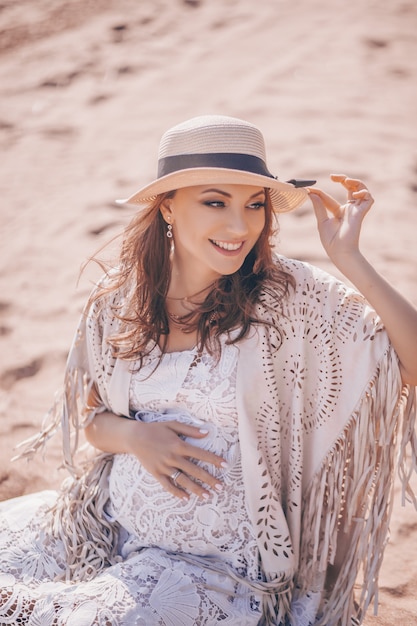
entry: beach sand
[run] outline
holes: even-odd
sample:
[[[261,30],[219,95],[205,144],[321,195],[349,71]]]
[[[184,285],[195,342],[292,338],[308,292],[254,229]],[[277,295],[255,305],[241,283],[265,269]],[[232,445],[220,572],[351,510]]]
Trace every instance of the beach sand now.
[[[322,188],[341,197],[328,175],[337,171],[365,180],[377,200],[363,227],[362,248],[375,267],[417,306],[416,265],[417,188],[416,117],[417,91],[417,5],[410,1],[272,0],[129,0],[3,0],[0,5],[0,142],[2,154],[0,173],[1,220],[0,239],[0,500],[59,484],[65,473],[56,469],[59,462],[59,441],[50,441],[45,458],[10,464],[15,444],[36,432],[62,380],[66,356],[81,309],[100,269],[90,265],[78,283],[81,264],[128,223],[132,210],[118,207],[113,200],[126,196],[155,177],[158,138],[169,127],[194,115],[217,113],[241,117],[257,124],[265,134],[270,168],[284,181],[293,177],[316,178]],[[381,573],[378,618],[369,611],[365,625],[417,625],[417,515],[412,506],[401,507],[398,485],[390,539]],[[337,274],[320,246],[311,207],[307,206],[280,218],[279,251],[313,263]],[[117,247],[117,242],[102,254],[109,259]]]

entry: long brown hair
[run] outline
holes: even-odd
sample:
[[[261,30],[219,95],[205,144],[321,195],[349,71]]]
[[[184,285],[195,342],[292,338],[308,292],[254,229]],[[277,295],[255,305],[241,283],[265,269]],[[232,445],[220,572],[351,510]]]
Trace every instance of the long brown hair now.
[[[164,353],[169,332],[169,323],[165,301],[169,286],[171,267],[170,255],[171,241],[166,235],[166,224],[160,211],[161,205],[166,198],[174,196],[175,192],[169,192],[158,196],[145,208],[135,215],[125,232],[118,266],[101,288],[97,289],[90,299],[90,303],[103,298],[103,302],[107,301],[107,296],[114,292],[126,293],[121,307],[113,307],[113,313],[121,322],[121,331],[108,339],[118,358],[141,360],[157,342]],[[180,320],[187,332],[197,330],[199,350],[207,349],[212,355],[220,350],[220,336],[234,329],[239,329],[232,340],[229,336],[228,343],[236,343],[247,335],[252,324],[264,322],[255,315],[255,308],[262,292],[266,290],[273,294],[275,304],[280,305],[293,284],[293,278],[280,268],[272,254],[272,236],[278,231],[273,222],[275,217],[269,195],[266,189],[265,214],[265,224],[260,236],[239,270],[233,274],[220,277],[214,284],[203,302]]]

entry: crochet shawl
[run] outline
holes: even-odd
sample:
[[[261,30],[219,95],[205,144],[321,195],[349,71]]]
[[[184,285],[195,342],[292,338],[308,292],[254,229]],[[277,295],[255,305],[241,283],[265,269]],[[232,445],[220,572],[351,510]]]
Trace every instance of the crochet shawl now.
[[[312,623],[325,626],[344,626],[361,621],[373,597],[377,603],[378,574],[387,538],[396,469],[401,473],[404,498],[417,503],[410,487],[410,476],[417,466],[414,389],[402,387],[398,362],[380,320],[361,295],[321,270],[304,263],[279,257],[276,262],[295,278],[296,287],[279,307],[272,294],[264,292],[256,311],[264,323],[253,325],[249,336],[239,342],[237,393],[239,434],[248,510],[258,541],[262,578],[259,589],[265,591],[262,624],[298,624],[293,612],[298,599],[313,596],[320,598]],[[108,410],[129,417],[129,387],[132,362],[115,358],[105,338],[117,332],[119,323],[108,301],[106,307],[96,302],[82,316],[67,363],[63,404],[59,400],[46,419],[41,434],[30,443],[23,455],[30,456],[62,425],[65,464],[74,476],[65,481],[54,514],[54,532],[66,542],[68,558],[67,580],[91,579],[101,568],[115,562],[118,526],[105,515],[112,455],[99,454],[80,468],[74,461],[81,429],[100,411]],[[99,407],[87,408],[87,397],[94,384],[100,394]],[[112,306],[123,306],[123,296],[112,293]]]

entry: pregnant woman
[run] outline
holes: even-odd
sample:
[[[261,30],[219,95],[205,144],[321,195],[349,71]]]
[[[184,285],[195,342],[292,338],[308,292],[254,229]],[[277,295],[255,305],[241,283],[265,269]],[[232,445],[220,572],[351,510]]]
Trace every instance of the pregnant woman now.
[[[361,225],[374,200],[362,181],[338,175],[331,178],[346,189],[346,203],[341,204],[307,181],[281,182],[267,170],[262,134],[254,125],[228,116],[196,117],[167,131],[160,143],[157,179],[124,201],[138,209],[125,232],[119,260],[93,290],[80,321],[68,359],[62,403],[57,402],[43,428],[22,454],[29,456],[61,425],[65,464],[71,474],[58,493],[48,491],[0,503],[0,624],[84,626],[180,626],[205,625],[348,626],[361,623],[374,594],[387,534],[397,445],[407,489],[406,450],[410,447],[414,464],[417,449],[412,403],[417,376],[417,312],[375,272],[358,249]],[[356,288],[349,287],[315,267],[274,254],[273,241],[276,213],[294,209],[308,199],[312,202],[322,243],[331,260]],[[360,572],[363,586],[353,594]],[[87,446],[78,445],[85,434]]]

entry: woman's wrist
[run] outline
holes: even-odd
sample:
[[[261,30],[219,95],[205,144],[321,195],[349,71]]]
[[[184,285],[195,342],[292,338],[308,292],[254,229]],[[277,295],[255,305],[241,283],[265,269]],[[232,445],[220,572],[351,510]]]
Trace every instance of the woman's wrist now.
[[[357,251],[348,253],[343,253],[331,258],[331,260],[334,265],[352,285],[366,297],[367,297],[369,289],[372,289],[372,285],[377,272],[362,253],[358,249]]]
[[[96,415],[94,419],[85,430],[86,437],[90,444],[101,451],[116,454],[132,454],[134,442],[138,440],[138,432],[143,424],[134,420],[123,417],[110,412],[103,412]]]

